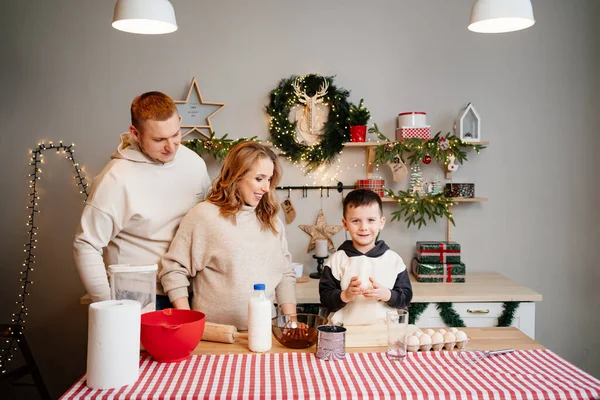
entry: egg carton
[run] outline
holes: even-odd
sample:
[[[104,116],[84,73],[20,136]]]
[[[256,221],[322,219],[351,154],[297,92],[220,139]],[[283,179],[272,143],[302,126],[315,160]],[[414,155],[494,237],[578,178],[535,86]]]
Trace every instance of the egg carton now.
[[[466,347],[468,340],[468,338],[466,334],[456,328],[449,328],[447,329],[439,329],[437,332],[432,329],[428,329],[424,332],[419,330],[407,337],[407,351],[413,352],[434,350],[435,351],[447,350],[451,351],[455,348],[462,349]]]

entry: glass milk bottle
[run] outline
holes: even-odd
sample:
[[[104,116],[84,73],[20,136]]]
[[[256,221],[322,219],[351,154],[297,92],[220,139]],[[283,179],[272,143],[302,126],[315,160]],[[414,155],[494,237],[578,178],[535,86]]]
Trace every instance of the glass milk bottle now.
[[[272,345],[271,320],[272,305],[265,291],[265,284],[254,284],[254,292],[248,304],[248,337],[249,349],[254,352],[265,352],[270,350]]]

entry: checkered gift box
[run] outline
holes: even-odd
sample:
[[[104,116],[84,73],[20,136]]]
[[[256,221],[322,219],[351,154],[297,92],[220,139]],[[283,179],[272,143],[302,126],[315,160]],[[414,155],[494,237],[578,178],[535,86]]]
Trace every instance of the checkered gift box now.
[[[377,193],[380,197],[384,197],[384,182],[386,182],[382,179],[367,179],[365,180],[357,180],[356,185],[357,189],[361,188],[365,189],[369,189]]]
[[[417,138],[426,140],[430,139],[430,129],[429,125],[424,127],[403,127],[396,129],[396,140],[399,141],[406,139],[413,138]]]

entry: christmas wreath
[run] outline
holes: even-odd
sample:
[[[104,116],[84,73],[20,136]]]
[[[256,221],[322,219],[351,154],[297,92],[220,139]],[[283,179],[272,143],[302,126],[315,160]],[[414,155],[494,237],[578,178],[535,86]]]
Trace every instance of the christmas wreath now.
[[[342,88],[337,88],[333,83],[333,77],[323,77],[316,74],[309,74],[301,77],[293,76],[282,80],[279,84],[270,94],[270,104],[265,108],[270,118],[270,139],[276,148],[292,162],[306,162],[307,172],[311,172],[323,164],[330,164],[335,160],[335,156],[343,150],[345,142],[349,141],[349,133],[347,120],[349,116],[350,105],[347,100],[350,92]],[[320,103],[329,108],[328,118],[324,123],[319,142],[312,144],[297,140],[297,121],[290,121],[289,117],[293,107],[305,105],[308,110],[308,102],[315,103],[315,95]]]

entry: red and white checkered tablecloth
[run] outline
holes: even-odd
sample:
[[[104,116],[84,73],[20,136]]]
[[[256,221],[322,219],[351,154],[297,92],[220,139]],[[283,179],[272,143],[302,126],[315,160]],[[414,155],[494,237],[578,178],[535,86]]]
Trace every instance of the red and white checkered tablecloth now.
[[[205,355],[195,356],[178,363],[157,363],[146,357],[141,358],[140,377],[134,385],[112,390],[92,390],[85,387],[85,376],[63,395],[62,399],[141,399],[252,398],[313,398],[317,399],[348,398],[388,398],[392,397],[426,399],[600,399],[600,381],[587,374],[548,350],[527,350],[488,358],[473,367],[467,367],[457,362],[457,352],[426,352],[410,353],[404,362],[389,362],[384,353],[349,353],[343,361],[321,361],[311,353]]]

